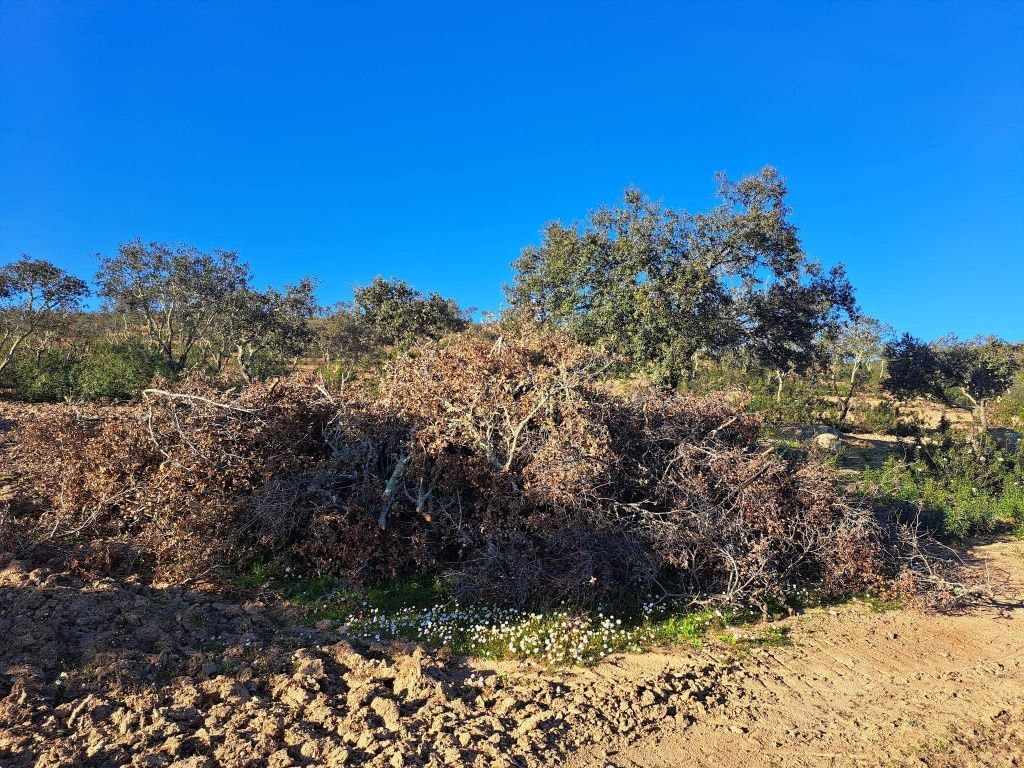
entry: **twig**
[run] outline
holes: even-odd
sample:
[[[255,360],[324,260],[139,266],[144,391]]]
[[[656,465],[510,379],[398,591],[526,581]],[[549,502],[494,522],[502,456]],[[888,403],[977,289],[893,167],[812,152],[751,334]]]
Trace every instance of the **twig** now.
[[[256,414],[257,410],[243,408],[219,402],[197,395],[173,392],[157,389],[144,389],[142,395],[157,395],[175,399],[196,400],[222,409],[251,414]]]

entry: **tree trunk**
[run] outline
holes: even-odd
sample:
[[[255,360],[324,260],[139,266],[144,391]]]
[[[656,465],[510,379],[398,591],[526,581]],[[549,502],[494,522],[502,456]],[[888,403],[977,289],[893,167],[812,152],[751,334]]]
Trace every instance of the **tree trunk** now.
[[[851,373],[849,388],[845,396],[842,400],[842,404],[838,421],[838,427],[841,429],[848,415],[851,406],[852,400],[856,390],[860,365],[859,361],[854,363]]]
[[[251,382],[251,376],[247,369],[245,362],[245,349],[243,345],[239,345],[237,348],[237,353],[236,357],[241,374],[243,378],[247,383]]]
[[[4,371],[14,358],[16,352],[20,346],[28,336],[30,333],[25,333],[14,340],[0,364],[0,374]]]

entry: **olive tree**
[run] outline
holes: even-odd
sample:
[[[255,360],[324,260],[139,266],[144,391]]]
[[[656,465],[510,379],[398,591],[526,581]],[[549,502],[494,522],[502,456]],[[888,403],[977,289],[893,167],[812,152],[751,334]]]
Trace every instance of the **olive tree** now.
[[[137,240],[120,245],[116,255],[102,258],[96,280],[109,308],[123,315],[127,323],[141,322],[145,334],[172,371],[183,371],[194,349],[211,331],[224,309],[228,297],[248,286],[250,279],[249,266],[240,261],[236,252],[217,250],[207,253],[192,246],[157,243],[144,244]]]
[[[10,365],[20,347],[31,337],[53,332],[58,324],[71,313],[81,308],[81,300],[90,293],[85,282],[47,261],[23,257],[0,268],[0,374]]]

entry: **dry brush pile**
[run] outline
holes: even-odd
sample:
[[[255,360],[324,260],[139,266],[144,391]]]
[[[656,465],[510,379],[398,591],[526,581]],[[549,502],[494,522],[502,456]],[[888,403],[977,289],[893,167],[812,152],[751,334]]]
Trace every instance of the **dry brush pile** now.
[[[876,586],[890,559],[873,515],[846,504],[818,463],[792,460],[760,445],[758,418],[719,401],[650,390],[614,395],[601,383],[607,361],[592,351],[554,335],[531,334],[509,338],[465,334],[417,347],[393,363],[379,381],[337,393],[298,379],[254,384],[239,391],[196,377],[173,391],[151,390],[130,414],[97,422],[64,416],[40,424],[25,440],[46,502],[20,537],[38,542],[111,541],[128,544],[160,575],[177,580],[207,578],[256,560],[274,560],[308,573],[329,573],[364,581],[424,571],[447,571],[463,596],[516,604],[608,605],[662,596],[763,603],[790,585],[814,585],[834,594]]]

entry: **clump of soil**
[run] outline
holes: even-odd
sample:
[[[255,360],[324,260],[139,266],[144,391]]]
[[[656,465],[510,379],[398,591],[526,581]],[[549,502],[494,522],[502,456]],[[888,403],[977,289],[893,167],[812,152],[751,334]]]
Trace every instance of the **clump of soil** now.
[[[538,766],[588,745],[627,742],[666,725],[686,725],[701,713],[724,705],[722,675],[737,677],[723,665],[684,659],[624,684],[586,670],[541,673],[522,668],[475,668],[444,653],[413,647],[356,647],[339,632],[291,625],[286,608],[257,601],[239,602],[174,587],[147,586],[125,579],[82,580],[67,572],[14,561],[0,571],[0,606],[5,642],[0,654],[0,761],[4,766],[290,766],[294,765],[443,766]]]

